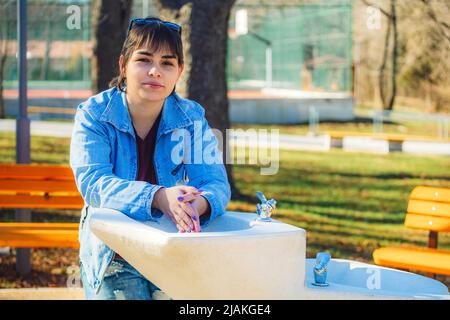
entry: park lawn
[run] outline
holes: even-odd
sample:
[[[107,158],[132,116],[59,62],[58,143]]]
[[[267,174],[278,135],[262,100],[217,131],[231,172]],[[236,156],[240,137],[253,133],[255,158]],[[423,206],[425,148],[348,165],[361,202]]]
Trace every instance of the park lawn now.
[[[409,194],[415,186],[420,185],[450,187],[450,158],[440,156],[415,156],[399,153],[384,155],[345,152],[339,149],[333,149],[328,152],[280,151],[279,173],[271,176],[260,175],[260,167],[253,165],[234,165],[235,184],[244,195],[254,197],[255,201],[232,200],[227,209],[255,213],[256,203],[255,191],[261,191],[269,198],[275,198],[278,203],[273,217],[278,220],[298,226],[307,230],[307,257],[314,257],[318,251],[329,251],[334,258],[352,259],[372,263],[372,253],[375,248],[390,245],[412,245],[427,246],[427,232],[423,231],[406,229],[403,224]],[[31,160],[36,163],[68,164],[70,139],[43,137],[32,137],[31,146]],[[15,136],[11,133],[0,133],[0,162],[6,163],[15,161]],[[36,211],[32,221],[78,221],[79,211],[66,210],[62,214],[49,211]],[[13,273],[10,269],[8,279],[2,276],[6,268],[14,269],[13,261],[0,257],[0,287],[22,285],[12,278]],[[39,255],[43,260],[46,256],[58,259],[61,255],[61,249],[33,250],[33,255]],[[439,248],[450,249],[450,234],[441,234],[439,240]],[[55,272],[51,267],[51,263],[47,261],[48,268],[53,278],[65,265],[58,262]],[[13,220],[13,211],[3,210],[2,221]],[[79,262],[70,260],[77,259],[77,254],[68,249],[71,258],[64,260],[73,265]],[[450,286],[450,277],[438,276],[438,279]],[[67,278],[62,270],[61,278],[53,280],[64,286],[63,279]],[[9,267],[2,266],[7,262]],[[41,270],[40,276],[46,273]],[[35,269],[41,265],[33,265]]]

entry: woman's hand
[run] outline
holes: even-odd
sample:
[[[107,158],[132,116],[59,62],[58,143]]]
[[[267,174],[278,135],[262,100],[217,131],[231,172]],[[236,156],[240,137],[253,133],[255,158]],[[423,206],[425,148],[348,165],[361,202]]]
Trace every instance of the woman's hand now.
[[[189,232],[195,229],[194,223],[196,218],[198,223],[198,214],[190,204],[189,202],[183,202],[183,198],[179,198],[187,194],[191,194],[196,195],[200,193],[195,187],[185,186],[175,186],[168,188],[160,188],[154,195],[152,206],[160,210],[165,214],[168,215],[178,228],[180,232]]]
[[[200,219],[199,217],[204,214],[210,214],[210,206],[208,201],[201,194],[197,193],[189,193],[184,195],[182,201],[191,208],[195,214],[195,215],[190,217],[192,218],[194,224],[194,228],[193,231],[196,232],[200,232],[201,230],[200,223]]]

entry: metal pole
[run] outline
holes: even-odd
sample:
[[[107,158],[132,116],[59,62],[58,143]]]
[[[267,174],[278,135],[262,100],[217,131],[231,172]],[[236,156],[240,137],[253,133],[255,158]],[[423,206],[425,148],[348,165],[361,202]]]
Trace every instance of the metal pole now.
[[[27,29],[27,4],[26,0],[19,0],[17,9],[18,25],[17,23],[18,33],[18,45],[19,51],[18,58],[19,98],[19,115],[16,122],[16,163],[21,164],[30,163],[30,121],[27,114]],[[31,270],[31,249],[27,248],[23,249],[17,249],[16,262],[16,270],[21,275],[27,275]],[[29,209],[17,209],[15,213],[15,221],[22,222],[31,221],[31,213]]]
[[[267,87],[271,88],[272,86],[272,49],[270,46],[266,48],[266,83]]]
[[[310,106],[309,109],[309,135],[316,136],[318,135],[318,129],[319,115],[315,107],[314,106]]]

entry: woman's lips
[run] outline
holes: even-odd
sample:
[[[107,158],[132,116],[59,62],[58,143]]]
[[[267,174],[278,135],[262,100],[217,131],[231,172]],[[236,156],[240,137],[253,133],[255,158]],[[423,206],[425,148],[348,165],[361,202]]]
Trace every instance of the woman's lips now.
[[[165,87],[163,85],[156,82],[144,82],[143,85],[147,87],[156,88],[161,88]]]

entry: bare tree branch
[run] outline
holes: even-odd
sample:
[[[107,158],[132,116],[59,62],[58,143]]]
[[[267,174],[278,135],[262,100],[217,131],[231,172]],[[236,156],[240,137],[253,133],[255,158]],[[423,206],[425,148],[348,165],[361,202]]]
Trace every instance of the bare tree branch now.
[[[390,19],[392,18],[390,13],[389,13],[379,6],[380,5],[374,4],[366,0],[361,0],[365,5],[375,7],[379,9],[381,13],[383,13],[386,17]]]
[[[443,37],[450,41],[450,37],[447,33],[446,31],[450,31],[450,25],[445,22],[438,19],[436,14],[429,0],[421,0],[422,3],[426,6],[428,10],[427,11],[428,16],[437,24],[440,30]]]

